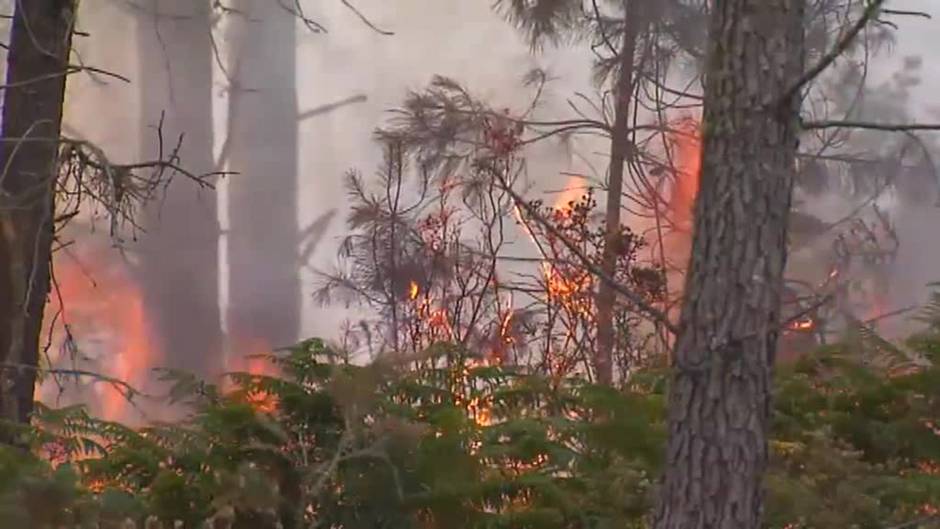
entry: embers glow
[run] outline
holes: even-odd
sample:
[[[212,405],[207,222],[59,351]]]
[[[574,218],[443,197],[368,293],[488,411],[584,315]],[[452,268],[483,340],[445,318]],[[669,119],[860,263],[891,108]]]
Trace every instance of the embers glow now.
[[[543,272],[546,282],[546,287],[549,297],[559,301],[574,312],[581,313],[591,312],[591,296],[580,296],[579,294],[590,292],[592,285],[592,276],[588,271],[581,269],[573,274],[566,274],[557,268],[548,263],[543,263]]]
[[[811,330],[815,328],[815,321],[810,318],[806,318],[795,321],[789,325],[790,329],[800,331],[800,330],[805,331]]]
[[[455,337],[454,331],[447,309],[436,306],[434,297],[430,286],[427,286],[423,292],[417,282],[412,280],[409,285],[408,297],[413,307],[416,327],[415,332],[421,329],[428,331],[433,339],[445,338],[451,340]]]
[[[230,369],[231,371],[247,373],[256,379],[243,388],[229,388],[241,390],[239,395],[259,413],[275,413],[278,403],[276,396],[256,387],[261,377],[276,376],[276,370],[273,364],[264,356],[270,353],[271,349],[264,340],[256,339],[245,339],[241,343],[250,345],[250,349],[243,349],[253,352],[242,358],[234,359]]]
[[[493,417],[491,407],[485,400],[478,397],[472,397],[467,400],[465,406],[470,416],[479,426],[484,427],[491,425],[493,422]],[[462,376],[464,386],[471,390],[469,380],[470,370],[481,367],[486,367],[493,365],[491,359],[487,358],[481,359],[467,359],[464,365]]]

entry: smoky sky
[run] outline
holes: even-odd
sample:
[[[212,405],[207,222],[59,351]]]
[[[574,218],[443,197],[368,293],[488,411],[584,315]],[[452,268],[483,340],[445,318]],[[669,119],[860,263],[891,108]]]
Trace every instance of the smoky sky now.
[[[531,94],[520,85],[522,74],[533,67],[545,68],[554,78],[540,112],[547,117],[568,116],[565,100],[576,92],[595,93],[591,80],[591,53],[583,46],[546,50],[534,56],[515,30],[491,10],[487,0],[357,0],[356,7],[378,27],[395,35],[378,34],[338,1],[301,1],[307,16],[324,24],[327,33],[300,32],[297,60],[297,93],[301,113],[354,98],[354,102],[300,119],[299,222],[303,227],[330,210],[337,209],[323,242],[311,257],[310,268],[328,268],[335,260],[337,237],[344,232],[345,196],[342,186],[343,173],[354,167],[369,176],[381,158],[381,148],[372,141],[372,132],[402,100],[408,89],[420,89],[436,74],[453,77],[496,106],[519,107]],[[131,86],[116,80],[77,76],[70,79],[66,128],[101,144],[116,160],[129,161],[142,152],[136,135],[126,131],[139,130],[139,103],[132,73],[137,70],[137,51],[133,49],[135,23],[123,0],[97,0],[82,3],[82,26],[91,36],[75,39],[83,61],[131,77]],[[895,20],[899,26],[896,45],[888,58],[879,58],[872,67],[873,82],[889,78],[904,56],[923,56],[922,83],[912,89],[910,114],[918,121],[940,121],[940,101],[933,97],[940,85],[940,63],[930,60],[940,34],[940,19],[903,18]],[[898,304],[922,299],[926,282],[940,279],[940,252],[932,242],[932,226],[940,224],[940,216],[935,207],[894,213],[903,247],[894,271]],[[589,172],[587,168],[569,152],[548,147],[532,152],[538,190],[558,189],[566,180],[562,171]],[[311,296],[317,278],[308,270],[305,274],[303,335],[333,335],[344,312],[317,306]],[[215,115],[217,143],[225,136],[225,93],[221,75],[217,75]],[[935,0],[893,1],[892,9],[924,10],[940,18],[940,4]],[[226,222],[223,184],[220,207],[223,230]],[[580,146],[590,152],[592,145]]]

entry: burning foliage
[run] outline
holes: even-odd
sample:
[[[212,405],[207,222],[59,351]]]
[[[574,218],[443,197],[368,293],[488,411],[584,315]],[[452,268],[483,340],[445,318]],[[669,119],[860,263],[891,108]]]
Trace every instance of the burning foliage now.
[[[592,190],[567,190],[568,202],[545,208],[540,201],[522,204],[514,188],[525,167],[525,149],[530,131],[525,117],[488,109],[453,82],[438,78],[428,91],[412,96],[390,128],[378,134],[387,155],[373,191],[356,173],[347,180],[354,206],[348,224],[353,233],[343,242],[340,269],[327,274],[319,294],[322,302],[342,301],[362,303],[380,312],[378,318],[360,326],[358,342],[375,351],[419,351],[438,342],[458,343],[480,353],[482,362],[522,366],[558,377],[592,374],[587,359],[593,345],[596,279],[568,244],[572,243],[596,265],[600,259],[604,236]],[[661,270],[638,264],[638,250],[646,243],[625,226],[619,238],[616,279],[653,303],[663,295]],[[643,321],[636,308],[623,301],[617,307],[618,364],[624,372],[643,359],[647,330],[638,330]],[[529,267],[509,266],[508,252],[512,247],[507,219],[514,217],[537,251]]]
[[[470,350],[441,344],[422,352],[423,365],[404,358],[357,366],[341,361],[344,355],[313,339],[289,351],[264,357],[279,375],[234,377],[230,388],[183,384],[190,415],[180,423],[152,425],[137,431],[93,418],[79,409],[41,409],[36,426],[26,434],[31,445],[56,455],[55,466],[25,457],[20,451],[0,450],[0,525],[22,527],[49,520],[73,525],[86,515],[103,524],[152,521],[169,528],[176,519],[189,528],[215,517],[259,528],[308,526],[359,527],[391,522],[402,528],[510,526],[522,518],[547,529],[578,528],[585,512],[602,525],[642,521],[649,508],[654,477],[662,465],[664,374],[658,370],[639,370],[625,390],[593,386],[575,379],[557,380],[476,359]],[[904,522],[936,509],[940,447],[936,359],[937,333],[919,337],[918,350],[932,356],[932,364],[893,378],[836,350],[783,369],[778,378],[768,483],[768,526],[782,527],[794,520],[816,518],[833,527]],[[274,396],[270,409],[253,408],[241,396],[262,393]]]
[[[540,201],[533,201],[527,209],[547,220],[548,225],[528,220],[529,234],[542,253],[541,276],[538,284],[542,292],[542,318],[537,322],[544,337],[542,355],[537,362],[540,368],[556,376],[567,376],[579,370],[590,372],[586,360],[595,346],[595,306],[597,278],[579,258],[586,255],[596,267],[602,258],[605,233],[603,225],[596,220],[596,202],[590,188],[577,199],[551,207],[544,207]],[[640,266],[637,254],[646,243],[624,225],[617,239],[617,265],[614,279],[653,303],[663,300],[664,286],[662,271],[658,268]],[[636,308],[621,300],[615,307],[616,348],[614,358],[623,375],[630,369],[648,360],[643,356],[651,351],[645,347],[641,326],[644,320]],[[576,255],[569,244],[573,244],[580,255]]]

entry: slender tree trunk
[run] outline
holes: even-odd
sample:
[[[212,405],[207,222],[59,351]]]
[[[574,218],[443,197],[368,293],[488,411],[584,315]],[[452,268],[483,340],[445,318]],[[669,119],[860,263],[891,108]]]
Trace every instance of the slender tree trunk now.
[[[54,197],[63,102],[76,5],[72,0],[33,0],[17,2],[8,51],[6,85],[4,97],[0,151],[4,169],[0,176],[0,364],[0,419],[27,423],[32,409],[44,305],[50,289],[50,273],[49,264],[53,239]],[[0,435],[0,441],[12,441],[9,437]]]
[[[275,1],[235,0],[230,5],[239,14],[232,19],[228,42],[231,53],[230,73],[233,77],[229,105],[228,168],[239,173],[230,180],[229,195],[230,223],[228,241],[229,289],[228,329],[235,357],[262,352],[259,348],[291,346],[299,336],[301,301],[298,255],[299,237],[297,203],[298,113],[296,91],[296,18]]]
[[[636,8],[637,0],[623,0],[626,27],[619,56],[620,62],[614,94],[616,99],[614,122],[611,141],[605,224],[606,233],[602,255],[601,269],[608,278],[616,277],[616,266],[621,247],[621,224],[623,181],[627,161],[632,157],[632,145],[628,135],[630,107],[633,100],[635,58],[638,38],[637,29],[639,25],[637,18],[643,16],[642,10]],[[612,285],[607,281],[601,280],[596,297],[596,315],[597,337],[594,364],[597,383],[609,385],[613,382],[613,354],[615,335],[613,324],[616,296]]]
[[[141,278],[152,320],[154,338],[159,343],[166,365],[209,377],[222,368],[222,338],[219,302],[218,251],[219,230],[216,196],[212,190],[199,190],[183,181],[175,181],[166,190],[166,195],[150,206],[141,243],[142,261]],[[180,164],[196,175],[214,170],[213,145],[212,82],[213,54],[211,41],[210,6],[209,0],[148,0],[139,11],[138,45],[141,55],[139,76],[141,91],[141,149],[144,159],[156,159],[159,147],[156,128],[163,114],[164,149],[169,149],[183,133]]]
[[[767,436],[771,401],[771,378],[778,334],[795,155],[798,144],[798,98],[780,103],[788,87],[800,76],[802,67],[804,0],[717,0],[712,6],[703,121],[703,158],[700,189],[697,196],[692,252],[674,359],[668,418],[669,435],[665,473],[654,528],[659,529],[759,529],[763,507],[762,480],[768,459]]]

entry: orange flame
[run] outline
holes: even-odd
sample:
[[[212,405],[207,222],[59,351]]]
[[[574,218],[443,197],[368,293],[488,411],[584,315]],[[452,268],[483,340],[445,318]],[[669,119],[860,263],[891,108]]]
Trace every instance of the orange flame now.
[[[790,326],[791,330],[812,330],[815,326],[815,322],[811,319],[807,318],[793,322]]]
[[[571,175],[562,192],[557,197],[554,203],[553,208],[560,211],[570,211],[572,203],[581,199],[586,193],[584,187],[584,177],[577,175]]]
[[[698,191],[701,168],[701,161],[702,155],[699,125],[693,118],[686,118],[679,121],[671,135],[670,139],[674,147],[675,179],[670,190],[669,209],[677,229],[683,232],[690,232],[693,219],[694,202]]]
[[[413,300],[417,299],[420,292],[419,286],[416,281],[411,280],[409,287],[409,299]]]
[[[680,277],[688,263],[691,250],[694,215],[694,203],[698,192],[701,172],[702,147],[699,123],[694,118],[685,118],[673,123],[673,130],[668,137],[671,157],[670,161],[674,169],[669,180],[665,182],[667,204],[665,214],[667,227],[671,225],[671,231],[663,234],[662,251],[670,284],[679,286],[685,283]],[[678,304],[671,311],[671,316],[678,317]],[[681,294],[679,291],[670,294]]]
[[[272,376],[276,374],[276,369],[267,358],[260,356],[268,353],[272,350],[263,339],[244,339],[239,342],[239,349],[252,352],[241,358],[232,359],[232,370],[244,372],[250,375],[259,377],[264,376]],[[273,413],[277,408],[278,403],[276,396],[271,394],[266,391],[254,388],[250,388],[244,395],[244,400],[257,411],[263,413]]]
[[[65,349],[66,329],[60,324],[65,323],[83,353],[100,361],[94,368],[96,372],[138,388],[145,382],[149,369],[155,365],[162,356],[154,344],[141,290],[135,283],[124,265],[109,257],[103,249],[84,251],[78,258],[61,252],[55,255],[54,266],[57,291],[52,294],[52,302],[47,306],[46,321],[56,321],[56,328],[52,329],[54,343],[58,343],[60,352]],[[127,420],[128,406],[127,389],[103,382],[97,382],[94,388],[100,391],[97,413],[109,420]],[[104,343],[96,347],[92,338],[95,334],[103,338]],[[68,358],[52,358],[64,362],[72,360]]]
[[[491,406],[478,397],[471,397],[466,404],[466,409],[476,424],[482,427],[488,426],[493,423],[493,416]],[[466,361],[464,367],[464,378],[468,376],[471,369],[493,365],[492,361],[488,358],[480,359],[475,359],[471,358]]]

